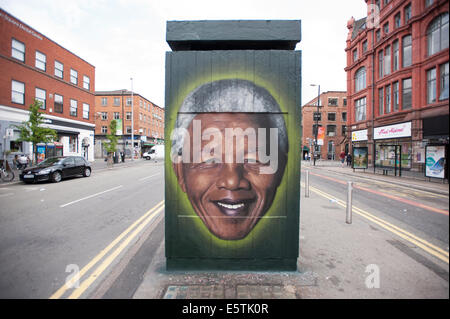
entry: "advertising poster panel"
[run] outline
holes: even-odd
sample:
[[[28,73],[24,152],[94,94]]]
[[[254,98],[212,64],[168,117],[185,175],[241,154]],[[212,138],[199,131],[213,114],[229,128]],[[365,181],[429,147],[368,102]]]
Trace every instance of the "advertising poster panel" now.
[[[325,131],[324,127],[320,126],[318,129],[317,141],[317,145],[323,145],[324,143]]]
[[[368,167],[368,147],[354,147],[353,150],[353,168],[356,169],[367,169]]]
[[[445,145],[428,145],[425,150],[426,154],[426,169],[425,173],[426,177],[442,178],[441,179],[445,178]]]

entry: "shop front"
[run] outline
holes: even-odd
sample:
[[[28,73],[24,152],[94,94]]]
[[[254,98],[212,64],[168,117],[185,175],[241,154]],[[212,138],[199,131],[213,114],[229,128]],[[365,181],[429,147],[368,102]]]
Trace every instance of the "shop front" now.
[[[411,133],[411,122],[407,122],[374,128],[375,170],[387,175],[391,174],[395,176],[401,176],[403,170],[412,170],[412,165],[413,145]]]

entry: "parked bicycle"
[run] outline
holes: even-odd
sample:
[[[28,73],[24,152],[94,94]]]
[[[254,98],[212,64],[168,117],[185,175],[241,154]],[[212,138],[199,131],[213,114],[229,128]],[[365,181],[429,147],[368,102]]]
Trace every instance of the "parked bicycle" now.
[[[8,161],[3,161],[3,162],[0,168],[0,172],[1,180],[7,182],[11,181],[13,180],[15,176],[14,173],[7,162]]]

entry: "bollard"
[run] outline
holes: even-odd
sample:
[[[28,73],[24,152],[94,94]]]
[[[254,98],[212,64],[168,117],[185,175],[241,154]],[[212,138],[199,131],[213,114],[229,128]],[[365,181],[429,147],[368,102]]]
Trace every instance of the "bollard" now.
[[[348,181],[347,185],[348,185],[347,195],[346,212],[346,222],[347,224],[351,224],[352,222],[352,191],[353,187],[352,186],[353,182],[349,181]]]
[[[309,197],[309,171],[306,171],[305,182],[305,197]]]

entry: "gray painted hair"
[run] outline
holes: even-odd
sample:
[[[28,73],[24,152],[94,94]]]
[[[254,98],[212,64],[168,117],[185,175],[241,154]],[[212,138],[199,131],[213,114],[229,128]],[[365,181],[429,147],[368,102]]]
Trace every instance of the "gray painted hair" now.
[[[181,155],[184,141],[184,130],[178,130],[181,128],[187,130],[194,117],[199,113],[229,112],[268,113],[275,113],[267,115],[271,127],[278,128],[278,140],[279,150],[287,155],[288,151],[288,142],[286,125],[279,105],[272,95],[264,88],[256,85],[251,81],[239,79],[226,79],[207,83],[200,86],[190,92],[183,102],[178,112],[174,130],[171,137],[172,141],[171,156]]]

